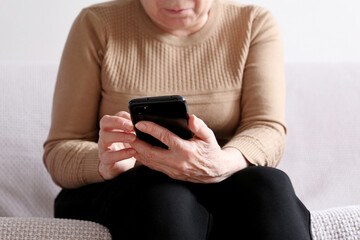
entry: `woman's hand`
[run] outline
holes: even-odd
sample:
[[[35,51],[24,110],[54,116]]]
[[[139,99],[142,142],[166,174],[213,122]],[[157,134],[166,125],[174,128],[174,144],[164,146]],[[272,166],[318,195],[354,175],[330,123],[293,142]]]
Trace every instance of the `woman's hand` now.
[[[130,119],[129,113],[123,111],[118,113],[114,116],[105,115],[100,121],[99,142],[98,140],[99,156],[100,160],[99,171],[100,175],[106,180],[111,179],[128,170],[134,167],[135,161],[134,155],[136,152],[130,145],[136,138],[134,131],[134,127]]]
[[[241,152],[234,148],[227,148],[223,149],[219,146],[212,130],[208,128],[204,122],[193,115],[189,117],[189,128],[195,135],[191,140],[184,140],[179,137],[170,131],[154,123],[146,121],[139,122],[136,126],[140,131],[150,134],[161,141],[169,147],[168,150],[161,148],[152,146],[138,139],[130,144],[136,151],[135,157],[138,161],[152,169],[162,172],[175,179],[198,183],[214,183],[219,182],[227,178],[236,172],[248,166],[248,163],[242,155]]]

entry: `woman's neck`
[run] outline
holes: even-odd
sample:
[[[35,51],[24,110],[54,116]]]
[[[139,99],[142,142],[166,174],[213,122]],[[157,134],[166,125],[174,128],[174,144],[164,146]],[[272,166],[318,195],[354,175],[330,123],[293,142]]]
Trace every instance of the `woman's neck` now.
[[[171,34],[175,36],[181,37],[185,37],[193,34],[201,30],[206,23],[209,18],[209,12],[208,14],[204,15],[197,23],[192,26],[184,28],[174,29],[170,29],[155,22],[154,23],[155,25],[164,31]]]

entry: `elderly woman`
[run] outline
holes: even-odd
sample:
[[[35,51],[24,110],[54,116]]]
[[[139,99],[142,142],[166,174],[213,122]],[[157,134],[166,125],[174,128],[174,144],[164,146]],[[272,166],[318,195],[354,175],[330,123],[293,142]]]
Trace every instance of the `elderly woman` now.
[[[80,219],[94,221],[108,227],[114,239],[177,239],[181,240],[222,239],[283,239],[302,240],[311,239],[309,212],[296,196],[289,179],[285,173],[274,168],[280,161],[284,148],[286,128],[284,122],[284,82],[282,44],[279,29],[272,15],[263,8],[217,0],[120,0],[94,5],[83,10],[74,22],[63,53],[54,96],[52,123],[48,138],[44,145],[44,162],[54,181],[63,188],[55,201],[55,217]],[[143,121],[133,126],[126,106],[133,97],[181,94],[187,99],[190,115],[189,128],[195,136],[189,140],[184,140],[162,127],[151,122]],[[166,150],[148,144],[138,139],[134,131],[134,127],[163,141],[170,149]]]

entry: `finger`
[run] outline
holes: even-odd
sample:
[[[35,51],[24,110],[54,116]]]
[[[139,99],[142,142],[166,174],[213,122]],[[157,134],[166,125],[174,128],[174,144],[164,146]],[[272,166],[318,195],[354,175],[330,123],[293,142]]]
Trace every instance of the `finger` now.
[[[101,118],[100,123],[100,128],[106,131],[120,130],[125,131],[131,132],[134,128],[132,123],[131,120],[128,119],[124,117],[115,116],[105,115]]]
[[[135,155],[136,159],[144,165],[152,169],[163,173],[169,176],[170,178],[178,180],[196,183],[210,183],[210,181],[202,177],[198,176],[193,176],[190,174],[185,174],[180,170],[173,166],[172,166],[171,162],[157,161],[149,161],[142,159],[136,153]]]
[[[152,169],[163,173],[174,179],[182,180],[186,180],[187,177],[182,170],[181,165],[179,165],[179,159],[175,159],[171,157],[171,153],[167,150],[162,148],[152,146],[140,140],[136,140],[135,142],[131,144],[137,152],[134,156],[136,159],[138,161],[144,165]]]
[[[195,135],[197,137],[207,142],[210,142],[214,140],[215,138],[213,131],[209,128],[207,126],[202,120],[198,118],[194,115],[191,115],[189,118],[189,128]]]
[[[159,147],[153,146],[139,139],[136,139],[134,142],[130,143],[129,143],[131,147],[135,149],[137,153],[137,155],[141,156],[141,158],[151,161],[160,161],[165,158],[164,155],[165,154],[167,153],[167,150]]]
[[[100,134],[100,140],[99,142],[101,146],[106,148],[107,147],[114,143],[118,142],[125,143],[130,143],[134,141],[135,141],[136,137],[135,135],[131,133],[119,132],[112,132],[100,131],[99,136]]]
[[[139,121],[135,126],[136,128],[142,132],[149,134],[156,138],[162,142],[170,148],[180,144],[182,140],[181,138],[169,130],[152,122],[148,121]]]
[[[102,163],[109,165],[110,164],[114,164],[119,161],[128,159],[132,157],[136,154],[136,151],[132,148],[127,148],[129,149],[124,149],[117,151],[107,151],[102,153],[100,158]]]
[[[176,170],[171,166],[171,162],[169,161],[159,161],[159,158],[153,157],[156,155],[148,156],[150,155],[144,156],[144,155],[137,152],[134,156],[138,162],[139,162],[151,169],[164,173],[170,177],[176,179],[176,176],[179,175],[175,173]]]
[[[126,118],[126,119],[131,120],[131,117],[129,113],[124,111],[121,111],[117,113],[116,112],[115,116]]]
[[[170,159],[159,160],[159,158],[154,154],[149,154],[149,149],[148,151],[143,151],[148,153],[146,157],[138,151],[134,156],[136,159],[138,161],[149,168],[163,173],[167,175],[171,178],[183,181],[191,182],[196,183],[212,183],[219,182],[214,179],[209,179],[209,177],[207,176],[196,175],[188,173],[185,173],[175,165],[176,161],[167,161]]]

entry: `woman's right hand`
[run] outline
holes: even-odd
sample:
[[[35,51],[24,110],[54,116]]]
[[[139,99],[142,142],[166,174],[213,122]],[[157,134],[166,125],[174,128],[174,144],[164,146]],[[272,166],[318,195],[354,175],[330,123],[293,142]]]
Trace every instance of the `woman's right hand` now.
[[[98,144],[100,161],[99,170],[100,175],[106,180],[109,180],[114,178],[120,174],[134,167],[136,159],[132,156],[137,152],[128,144],[136,140],[136,138],[133,125],[130,118],[130,114],[124,111],[121,111],[113,116],[107,115],[103,116],[100,121],[100,127]]]

